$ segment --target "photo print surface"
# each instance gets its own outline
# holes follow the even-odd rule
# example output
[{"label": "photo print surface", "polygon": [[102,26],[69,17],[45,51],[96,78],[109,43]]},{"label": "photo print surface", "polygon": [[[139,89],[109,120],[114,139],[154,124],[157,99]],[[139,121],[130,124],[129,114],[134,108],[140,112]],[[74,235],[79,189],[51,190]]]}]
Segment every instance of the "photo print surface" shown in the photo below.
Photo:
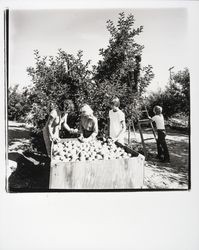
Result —
[{"label": "photo print surface", "polygon": [[188,37],[187,24],[188,18],[186,8],[161,8],[159,9],[84,9],[40,10],[8,10],[6,20],[7,34],[6,38],[8,67],[7,88],[7,148],[6,191],[11,192],[91,191],[186,190],[190,188],[189,138],[190,134],[190,81],[187,43]]}]

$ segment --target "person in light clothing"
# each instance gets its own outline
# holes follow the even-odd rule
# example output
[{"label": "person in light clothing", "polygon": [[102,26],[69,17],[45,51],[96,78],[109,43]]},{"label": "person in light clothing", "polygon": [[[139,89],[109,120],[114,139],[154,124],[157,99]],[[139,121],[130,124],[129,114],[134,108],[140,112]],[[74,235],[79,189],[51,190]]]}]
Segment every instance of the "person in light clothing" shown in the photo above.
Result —
[{"label": "person in light clothing", "polygon": [[111,109],[109,112],[109,134],[110,138],[123,144],[124,144],[124,138],[126,129],[125,118],[125,114],[119,109],[120,103],[119,98],[114,98],[111,103]]},{"label": "person in light clothing", "polygon": [[157,142],[157,148],[158,154],[157,156],[161,161],[166,162],[170,162],[170,158],[169,153],[166,142],[165,138],[166,136],[165,126],[164,122],[164,118],[162,114],[162,107],[158,106],[155,106],[153,110],[154,114],[155,114],[152,118],[150,117],[148,118],[155,122],[157,130],[158,137]]},{"label": "person in light clothing", "polygon": [[81,111],[80,129],[80,135],[79,140],[83,142],[88,141],[95,140],[97,135],[98,135],[98,122],[97,118],[93,115],[93,111],[89,105],[88,104],[84,104],[81,108],[80,113]]},{"label": "person in light clothing", "polygon": [[79,131],[76,129],[70,128],[68,124],[67,125],[67,120],[68,114],[74,110],[74,105],[72,101],[70,100],[66,100],[61,102],[57,105],[53,104],[53,108],[49,116],[45,126],[43,129],[43,136],[45,144],[48,157],[50,158],[52,141],[55,142],[57,142],[60,138],[59,139],[59,134],[61,127],[62,123],[63,125],[63,127],[71,133],[76,133]]}]

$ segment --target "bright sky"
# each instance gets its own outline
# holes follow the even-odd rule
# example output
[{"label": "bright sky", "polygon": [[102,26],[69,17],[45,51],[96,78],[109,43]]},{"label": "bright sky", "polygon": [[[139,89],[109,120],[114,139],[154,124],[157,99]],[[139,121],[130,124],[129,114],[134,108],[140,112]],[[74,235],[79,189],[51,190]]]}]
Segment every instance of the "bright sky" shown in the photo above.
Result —
[{"label": "bright sky", "polygon": [[174,65],[173,71],[176,72],[188,66],[188,48],[187,44],[188,36],[187,34],[188,18],[186,9],[180,8],[167,9],[163,8],[161,9],[104,9],[87,10],[83,9],[77,10],[14,10],[10,11],[10,86],[19,83],[21,87],[26,86],[31,83],[31,78],[27,75],[26,68],[30,66],[34,66],[34,60],[33,49],[39,49],[41,56],[56,55],[59,47],[69,53],[76,54],[79,49],[84,50],[84,61],[91,59],[91,64],[96,64],[99,59],[99,49],[107,46],[110,35],[106,28],[106,22],[109,18],[116,23],[119,13],[123,11],[127,14],[132,13],[135,18],[135,29],[143,24],[144,30],[136,40],[145,46],[142,59],[142,66],[150,64],[153,66],[153,70],[155,74],[155,78],[148,89],[154,91],[165,86],[169,78],[169,73],[168,69]]}]

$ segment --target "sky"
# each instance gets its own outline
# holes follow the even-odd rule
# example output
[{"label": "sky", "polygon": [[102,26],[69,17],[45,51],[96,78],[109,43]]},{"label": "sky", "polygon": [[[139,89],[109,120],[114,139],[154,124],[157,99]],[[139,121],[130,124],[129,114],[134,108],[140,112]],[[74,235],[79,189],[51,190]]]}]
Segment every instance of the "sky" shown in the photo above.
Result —
[{"label": "sky", "polygon": [[26,86],[31,84],[31,80],[26,71],[27,67],[35,65],[33,50],[38,48],[41,56],[56,56],[59,47],[68,53],[76,54],[78,50],[83,50],[84,58],[85,61],[91,59],[91,64],[96,64],[100,58],[98,49],[107,47],[110,35],[106,28],[106,21],[110,19],[116,24],[118,19],[118,14],[123,11],[127,14],[132,13],[135,18],[135,22],[134,27],[144,26],[144,30],[136,39],[137,42],[145,46],[142,57],[142,67],[149,64],[153,66],[153,70],[155,76],[147,91],[156,91],[161,87],[163,90],[169,79],[169,68],[174,66],[173,73],[188,67],[188,16],[185,8],[164,8],[160,9],[78,9],[72,10],[67,9],[63,10],[10,10],[9,29],[9,87],[17,84],[21,87]]}]

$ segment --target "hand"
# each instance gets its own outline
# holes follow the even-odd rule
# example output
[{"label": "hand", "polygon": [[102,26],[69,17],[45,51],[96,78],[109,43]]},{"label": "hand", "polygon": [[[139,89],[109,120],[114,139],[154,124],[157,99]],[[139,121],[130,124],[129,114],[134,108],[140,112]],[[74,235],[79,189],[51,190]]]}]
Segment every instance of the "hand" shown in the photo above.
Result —
[{"label": "hand", "polygon": [[118,138],[111,138],[111,141],[114,142],[118,141]]},{"label": "hand", "polygon": [[108,139],[107,140],[111,142],[115,142],[117,139],[118,138],[114,138],[108,137]]},{"label": "hand", "polygon": [[70,133],[78,133],[78,129],[70,129]]},{"label": "hand", "polygon": [[54,144],[55,142],[55,144],[59,142],[60,140],[61,139],[57,137],[53,137],[52,140]]},{"label": "hand", "polygon": [[78,140],[82,142],[84,141],[84,139],[83,135],[80,135],[80,137],[78,137]]},{"label": "hand", "polygon": [[85,142],[88,140],[85,138],[79,138],[80,142],[84,143]]},{"label": "hand", "polygon": [[83,137],[82,142],[86,142],[90,140],[88,138],[84,138]]}]

